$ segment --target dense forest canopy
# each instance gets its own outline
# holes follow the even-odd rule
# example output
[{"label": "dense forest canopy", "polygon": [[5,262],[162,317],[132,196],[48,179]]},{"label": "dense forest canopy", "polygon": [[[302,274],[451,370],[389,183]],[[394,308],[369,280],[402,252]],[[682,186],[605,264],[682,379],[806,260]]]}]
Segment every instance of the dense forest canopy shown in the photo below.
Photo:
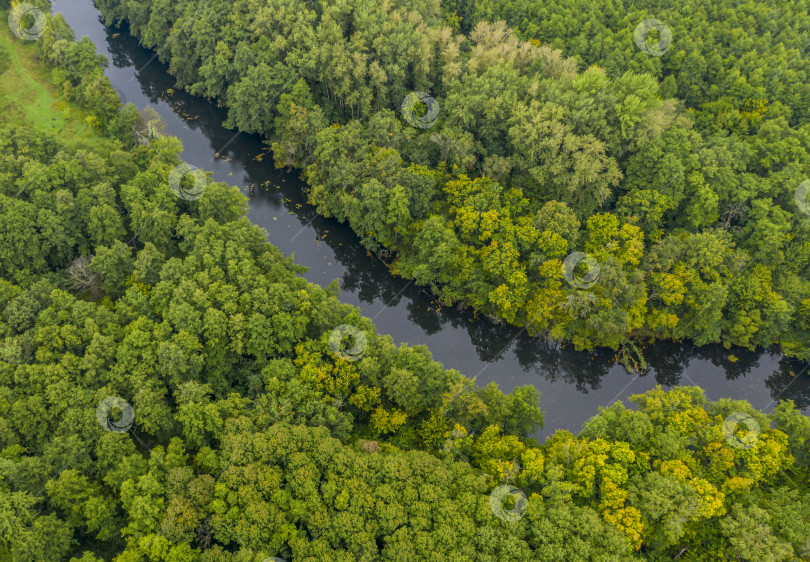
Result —
[{"label": "dense forest canopy", "polygon": [[[108,23],[122,22],[166,63],[180,86],[228,108],[227,126],[267,136],[278,166],[301,168],[310,186],[309,198],[323,214],[348,222],[368,249],[391,258],[391,271],[434,289],[444,303],[458,303],[583,349],[603,345],[629,353],[637,343],[665,339],[755,347],[779,343],[788,355],[810,358],[810,245],[805,183],[810,175],[807,57],[802,45],[807,15],[804,2],[771,4],[694,1],[656,11],[655,6],[552,2],[448,2],[251,0],[217,4],[200,0],[130,2],[98,0]],[[669,22],[644,29],[653,18]]]},{"label": "dense forest canopy", "polygon": [[[123,106],[103,73],[107,63],[87,38],[78,41],[60,15],[29,37],[0,32],[0,559],[141,562],[352,560],[758,560],[810,559],[810,420],[786,400],[766,414],[739,400],[708,401],[699,388],[658,389],[606,407],[576,435],[560,430],[543,445],[531,437],[543,420],[537,390],[525,386],[507,394],[438,365],[425,347],[397,346],[354,307],[340,303],[336,287],[316,287],[246,218],[246,197],[180,161],[181,144],[133,106]],[[397,266],[458,299],[488,298],[494,277],[519,274],[526,254],[541,272],[526,281],[528,294],[543,290],[600,312],[593,321],[580,309],[574,326],[551,309],[536,308],[558,332],[587,345],[628,312],[609,299],[629,299],[636,322],[649,322],[644,293],[650,278],[669,290],[660,300],[680,312],[722,293],[723,306],[702,329],[727,337],[726,303],[744,307],[770,297],[790,324],[765,325],[770,316],[759,314],[749,337],[803,336],[795,303],[807,298],[805,269],[785,270],[790,251],[802,253],[802,222],[788,222],[794,244],[750,268],[755,279],[730,273],[753,258],[732,228],[673,226],[662,210],[654,243],[647,238],[649,224],[614,211],[588,215],[592,198],[565,192],[566,175],[582,173],[589,192],[626,190],[630,162],[645,173],[639,153],[706,179],[736,177],[720,164],[737,165],[750,139],[722,135],[707,140],[675,103],[657,98],[655,80],[635,73],[612,79],[598,68],[577,74],[576,65],[554,51],[519,41],[502,24],[484,25],[464,40],[441,22],[439,4],[383,7],[286,3],[256,11],[237,3],[192,16],[183,3],[127,3],[133,31],[187,53],[222,53],[223,64],[193,61],[188,73],[253,72],[257,80],[332,65],[313,44],[341,48],[340,38],[378,29],[366,42],[382,53],[376,66],[388,74],[398,56],[445,60],[446,90],[414,78],[432,69],[403,64],[403,91],[418,87],[410,125],[397,118],[401,100],[366,106],[361,88],[334,83],[322,90],[296,77],[268,115],[281,165],[305,166],[324,210],[351,213],[350,221],[369,220],[366,244],[400,251]],[[599,278],[558,267],[569,249],[587,250]],[[236,74],[219,83],[244,104],[265,90]],[[446,263],[444,258],[480,276],[456,286]],[[769,138],[790,144],[803,133],[785,122]],[[573,168],[561,163],[550,138],[560,138]],[[565,296],[556,268],[576,281]],[[766,216],[792,213],[780,198]],[[436,160],[436,143],[447,142],[445,160]],[[502,65],[503,46],[515,56]],[[242,111],[229,104],[236,124]],[[755,229],[748,240],[764,242]]]},{"label": "dense forest canopy", "polygon": [[[450,1],[442,2],[442,10],[460,19],[462,29],[469,30],[482,21],[506,20],[522,38],[533,38],[560,49],[583,65],[599,64],[612,75],[620,75],[626,70],[650,73],[662,82],[662,91],[668,96],[677,96],[698,113],[697,123],[707,129],[721,128],[744,135],[754,134],[763,118],[785,117],[791,126],[806,124],[810,117],[810,4],[806,0],[770,2],[755,0],[736,2],[711,2],[704,0],[685,0],[677,3],[658,1],[564,1],[524,2],[520,0]],[[626,33],[650,16],[662,24],[670,35],[664,56],[648,57],[638,49],[633,34]],[[658,37],[650,37],[649,43],[657,43]]]}]

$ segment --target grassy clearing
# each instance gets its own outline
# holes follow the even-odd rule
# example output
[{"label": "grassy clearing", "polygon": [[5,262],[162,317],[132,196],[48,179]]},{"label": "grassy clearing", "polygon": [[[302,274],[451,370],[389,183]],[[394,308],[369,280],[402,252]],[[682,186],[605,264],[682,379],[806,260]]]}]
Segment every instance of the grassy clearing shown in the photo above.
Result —
[{"label": "grassy clearing", "polygon": [[66,140],[79,137],[102,140],[86,122],[87,113],[74,104],[67,102],[50,82],[45,65],[37,59],[35,42],[21,40],[14,36],[6,24],[9,13],[5,10],[0,10],[0,111],[2,123],[33,127],[40,131],[54,133]]}]

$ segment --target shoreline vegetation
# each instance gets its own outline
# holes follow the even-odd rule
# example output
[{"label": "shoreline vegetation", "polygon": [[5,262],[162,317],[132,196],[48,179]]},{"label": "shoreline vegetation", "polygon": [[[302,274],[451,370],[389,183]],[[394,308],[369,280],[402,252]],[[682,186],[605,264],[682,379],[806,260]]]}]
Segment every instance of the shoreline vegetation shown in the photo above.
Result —
[{"label": "shoreline vegetation", "polygon": [[[724,58],[701,68],[696,52],[727,38],[709,26],[719,15],[696,12],[695,37],[683,38],[687,17],[671,13],[679,27],[664,38],[656,27],[638,41],[636,23],[648,21],[643,10],[633,8],[619,18],[606,9],[615,55],[602,66],[599,35],[576,38],[572,58],[534,38],[564,37],[561,21],[541,19],[565,8],[553,3],[520,16],[522,40],[498,18],[513,19],[508,2],[403,3],[244,1],[222,6],[194,0],[137,3],[101,0],[97,3],[109,24],[127,23],[130,32],[164,61],[180,87],[228,109],[227,127],[263,135],[272,147],[277,167],[299,168],[310,187],[308,197],[322,215],[348,223],[371,253],[391,256],[390,271],[430,288],[444,304],[459,304],[580,349],[613,348],[626,365],[643,369],[642,345],[661,340],[692,340],[697,346],[715,343],[752,349],[778,344],[787,356],[810,359],[810,231],[805,189],[810,173],[810,129],[802,115],[809,95],[805,80],[792,88],[772,85],[805,76],[806,64],[791,62],[801,38],[794,24],[775,38],[752,39],[760,51],[785,41],[766,78],[748,69],[749,81],[726,74],[713,80]],[[687,62],[696,68],[707,93],[686,84]],[[742,19],[726,35],[741,35],[753,24]],[[779,17],[790,21],[792,6],[782,1]],[[531,18],[557,22],[537,30]],[[762,2],[749,2],[748,10],[764,10]],[[664,53],[651,50],[667,41]]]},{"label": "shoreline vegetation", "polygon": [[[321,288],[300,278],[302,268],[283,256],[246,217],[246,198],[237,190],[181,163],[179,140],[161,135],[149,116],[121,103],[103,72],[107,62],[88,39],[77,40],[61,16],[45,16],[47,5],[40,5],[46,23],[31,42],[0,29],[0,372],[0,560],[204,562],[290,560],[525,560],[594,561],[683,559],[810,560],[810,420],[785,400],[768,415],[739,400],[708,401],[698,387],[656,390],[607,406],[576,435],[559,430],[542,445],[529,436],[543,421],[537,390],[527,386],[506,395],[493,384],[479,389],[473,381],[434,362],[424,346],[396,346],[353,307],[339,302],[336,287]],[[156,12],[169,14],[176,4],[166,3]],[[565,226],[567,214],[552,214]]]}]

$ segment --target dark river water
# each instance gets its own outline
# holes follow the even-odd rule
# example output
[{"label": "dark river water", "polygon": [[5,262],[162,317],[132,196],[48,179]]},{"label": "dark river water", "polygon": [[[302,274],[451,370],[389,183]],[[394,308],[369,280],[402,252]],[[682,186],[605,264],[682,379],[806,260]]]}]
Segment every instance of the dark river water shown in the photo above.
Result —
[{"label": "dark river water", "polygon": [[167,124],[166,133],[180,138],[184,146],[183,160],[213,172],[216,180],[239,186],[250,198],[250,219],[266,231],[270,242],[310,270],[303,276],[323,286],[338,278],[342,291],[342,300],[360,307],[364,315],[373,319],[380,334],[390,334],[396,343],[428,346],[436,360],[475,379],[482,385],[495,380],[505,392],[528,383],[540,390],[540,405],[545,415],[545,427],[538,435],[542,440],[559,428],[575,431],[601,407],[651,389],[656,386],[699,385],[711,401],[726,397],[749,400],[756,408],[770,411],[780,399],[792,399],[807,413],[810,402],[810,379],[803,363],[783,358],[777,349],[757,352],[713,346],[697,348],[689,344],[657,344],[643,350],[651,369],[643,375],[631,374],[617,362],[613,351],[577,352],[568,347],[530,337],[516,329],[458,309],[440,307],[428,292],[401,278],[390,275],[383,261],[368,255],[348,226],[318,216],[306,200],[298,174],[275,170],[269,149],[258,136],[240,134],[222,127],[226,113],[203,99],[172,89],[174,81],[152,51],[141,48],[125,28],[106,27],[91,0],[53,0],[53,12],[61,12],[79,37],[88,35],[111,64],[106,73],[124,100],[141,108],[152,106]]}]

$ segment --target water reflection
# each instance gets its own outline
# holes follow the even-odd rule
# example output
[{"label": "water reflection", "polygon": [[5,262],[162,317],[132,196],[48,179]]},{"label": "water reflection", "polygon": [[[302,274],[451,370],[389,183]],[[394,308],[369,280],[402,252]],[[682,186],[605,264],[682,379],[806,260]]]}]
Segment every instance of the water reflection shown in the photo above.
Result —
[{"label": "water reflection", "polygon": [[808,375],[808,363],[796,359],[783,357],[779,360],[779,369],[774,371],[765,381],[774,402],[785,400],[792,400],[799,409],[807,410],[810,405],[810,375]]},{"label": "water reflection", "polygon": [[541,406],[546,414],[546,436],[558,427],[577,431],[584,420],[595,414],[598,408],[661,384],[667,387],[698,383],[712,400],[724,397],[747,399],[757,408],[773,408],[773,399],[793,399],[801,409],[810,405],[810,380],[803,363],[781,357],[776,348],[759,352],[710,346],[700,348],[680,343],[657,344],[643,349],[650,369],[637,377],[616,363],[616,354],[611,349],[580,353],[554,342],[531,337],[517,329],[457,307],[442,307],[426,290],[390,274],[384,261],[368,254],[347,226],[319,216],[306,202],[305,185],[296,174],[274,169],[267,145],[256,135],[238,134],[223,127],[226,111],[180,90],[173,91],[174,81],[152,52],[140,48],[125,26],[113,30],[93,21],[99,14],[89,0],[54,0],[54,11],[62,11],[79,36],[88,34],[113,63],[107,74],[135,105],[154,105],[167,122],[168,132],[181,138],[184,144],[184,160],[213,171],[217,180],[239,185],[251,199],[250,219],[268,231],[269,240],[287,254],[295,253],[296,261],[311,268],[305,277],[324,286],[338,277],[345,301],[359,305],[365,315],[374,318],[379,330],[409,344],[428,344],[436,359],[485,383],[495,380],[507,391],[519,384],[534,384],[541,392]]},{"label": "water reflection", "polygon": [[516,348],[518,358],[523,369],[527,372],[531,372],[544,377],[551,382],[559,381],[574,385],[577,390],[582,393],[599,390],[601,386],[600,381],[608,374],[611,369],[616,367],[615,352],[607,349],[599,349],[589,352],[578,352],[565,348],[561,348],[557,342],[542,340],[535,338],[523,337],[518,340]]}]

